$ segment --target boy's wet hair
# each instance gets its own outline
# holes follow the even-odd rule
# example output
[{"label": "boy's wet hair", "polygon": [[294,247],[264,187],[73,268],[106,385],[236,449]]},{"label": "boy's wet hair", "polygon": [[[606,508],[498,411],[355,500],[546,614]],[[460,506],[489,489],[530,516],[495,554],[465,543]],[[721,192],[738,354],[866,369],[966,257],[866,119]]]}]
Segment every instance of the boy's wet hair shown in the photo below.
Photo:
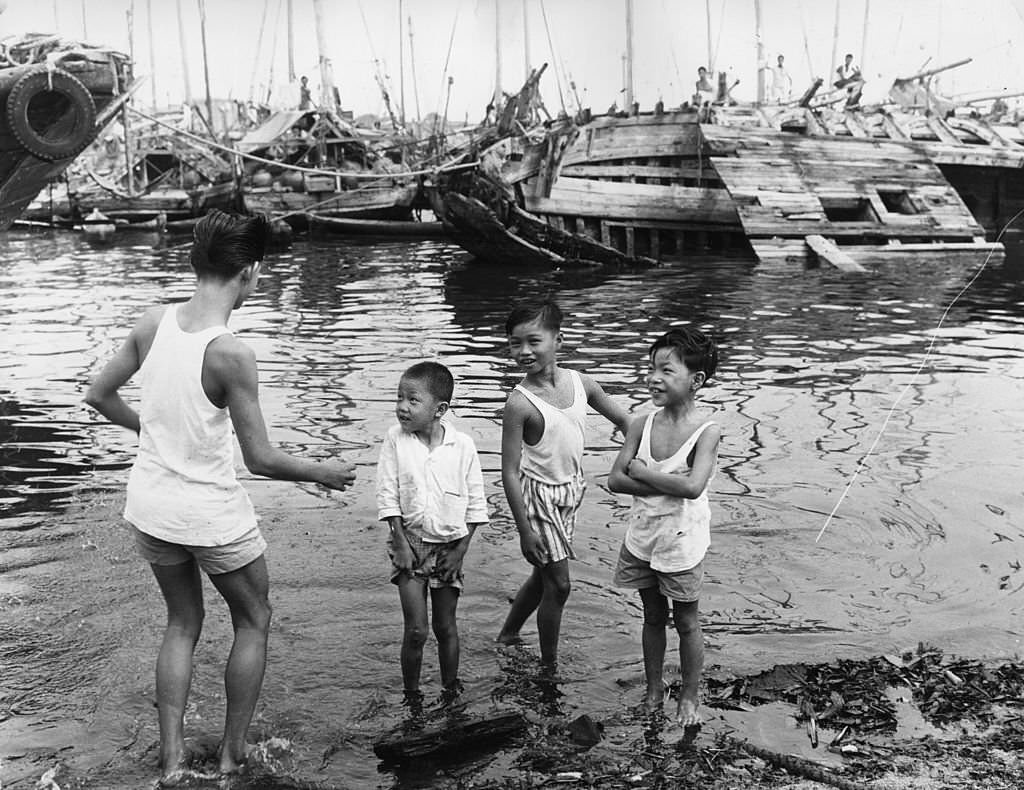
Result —
[{"label": "boy's wet hair", "polygon": [[198,221],[194,229],[194,240],[189,261],[199,277],[208,276],[226,280],[230,279],[243,269],[264,258],[270,237],[270,223],[263,215],[243,216],[213,209]]},{"label": "boy's wet hair", "polygon": [[686,365],[687,369],[694,372],[700,371],[704,373],[706,379],[710,379],[716,371],[718,362],[718,350],[713,340],[698,329],[687,327],[681,327],[670,330],[660,337],[652,344],[649,354],[652,359],[660,349],[667,349]]},{"label": "boy's wet hair", "polygon": [[424,383],[430,394],[440,402],[450,403],[454,393],[454,379],[448,368],[443,364],[431,361],[423,361],[415,364],[406,369],[402,375],[402,379],[413,379]]},{"label": "boy's wet hair", "polygon": [[525,303],[515,307],[509,315],[505,326],[507,335],[511,335],[515,327],[525,323],[537,321],[546,329],[556,332],[560,331],[563,316],[562,312],[556,303],[550,300],[546,300],[541,302]]}]

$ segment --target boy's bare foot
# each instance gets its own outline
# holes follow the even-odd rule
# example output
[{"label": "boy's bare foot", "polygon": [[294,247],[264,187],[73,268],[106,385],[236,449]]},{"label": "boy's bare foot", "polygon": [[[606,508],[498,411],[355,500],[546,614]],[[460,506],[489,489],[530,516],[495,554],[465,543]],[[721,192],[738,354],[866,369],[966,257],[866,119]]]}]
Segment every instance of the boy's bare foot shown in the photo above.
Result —
[{"label": "boy's bare foot", "polygon": [[159,765],[162,769],[160,784],[169,786],[181,781],[183,775],[187,773],[191,760],[191,755],[185,747],[183,742],[172,747],[167,747],[166,751],[162,749]]},{"label": "boy's bare foot", "polygon": [[524,641],[518,633],[507,633],[503,631],[496,637],[495,641],[500,644],[508,646],[523,644]]},{"label": "boy's bare foot", "polygon": [[243,770],[250,755],[256,746],[247,743],[244,748],[244,754],[240,756],[230,754],[227,750],[222,747],[219,751],[219,769],[220,774],[235,774],[239,773]]},{"label": "boy's bare foot", "polygon": [[684,728],[693,727],[699,727],[703,721],[699,711],[697,701],[692,699],[681,698],[678,705],[676,716],[676,723]]},{"label": "boy's bare foot", "polygon": [[664,709],[664,704],[666,691],[663,685],[659,684],[659,688],[648,688],[643,698],[642,705],[644,712],[649,713],[659,712]]}]

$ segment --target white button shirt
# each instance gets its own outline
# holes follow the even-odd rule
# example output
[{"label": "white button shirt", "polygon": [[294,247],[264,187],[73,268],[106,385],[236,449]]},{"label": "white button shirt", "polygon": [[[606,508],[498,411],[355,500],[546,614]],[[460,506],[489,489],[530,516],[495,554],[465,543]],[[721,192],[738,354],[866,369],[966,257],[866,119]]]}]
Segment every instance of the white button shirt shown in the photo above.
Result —
[{"label": "white button shirt", "polygon": [[378,516],[381,521],[399,515],[406,527],[418,532],[426,542],[452,542],[468,535],[468,524],[486,523],[488,519],[481,468],[473,439],[443,422],[444,435],[441,444],[432,450],[414,435],[403,431],[400,425],[394,425],[388,431],[383,442],[377,466],[377,494]]}]

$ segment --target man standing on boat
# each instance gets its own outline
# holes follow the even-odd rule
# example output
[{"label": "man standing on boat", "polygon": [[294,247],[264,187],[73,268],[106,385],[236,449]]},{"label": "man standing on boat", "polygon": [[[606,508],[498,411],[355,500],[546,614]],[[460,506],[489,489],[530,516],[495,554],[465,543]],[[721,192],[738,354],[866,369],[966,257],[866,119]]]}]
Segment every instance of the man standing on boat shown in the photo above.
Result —
[{"label": "man standing on boat", "polygon": [[707,69],[703,66],[698,68],[698,79],[695,84],[696,91],[693,98],[694,104],[700,107],[713,101],[715,96],[715,92],[708,75]]},{"label": "man standing on boat", "polygon": [[849,53],[845,55],[844,63],[835,69],[838,78],[834,84],[836,88],[846,88],[847,94],[846,106],[851,107],[858,105],[864,82],[860,68],[853,63],[854,56]]},{"label": "man standing on boat", "polygon": [[780,53],[777,58],[777,64],[769,69],[771,76],[771,92],[770,97],[771,101],[780,104],[789,101],[791,97],[792,87],[792,79],[784,65],[784,56]]}]

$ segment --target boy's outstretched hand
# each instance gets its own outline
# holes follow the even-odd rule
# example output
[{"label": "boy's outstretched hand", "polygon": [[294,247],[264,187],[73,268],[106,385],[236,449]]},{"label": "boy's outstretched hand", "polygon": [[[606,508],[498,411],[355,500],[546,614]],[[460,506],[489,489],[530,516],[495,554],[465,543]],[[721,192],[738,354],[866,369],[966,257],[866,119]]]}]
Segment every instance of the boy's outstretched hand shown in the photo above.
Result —
[{"label": "boy's outstretched hand", "polygon": [[322,477],[320,481],[323,485],[334,490],[343,491],[354,482],[356,476],[355,465],[349,462],[334,460],[330,460],[322,462],[324,469]]},{"label": "boy's outstretched hand", "polygon": [[546,558],[546,551],[543,542],[538,534],[532,530],[520,535],[520,545],[522,554],[530,564],[539,567],[545,564]]}]

